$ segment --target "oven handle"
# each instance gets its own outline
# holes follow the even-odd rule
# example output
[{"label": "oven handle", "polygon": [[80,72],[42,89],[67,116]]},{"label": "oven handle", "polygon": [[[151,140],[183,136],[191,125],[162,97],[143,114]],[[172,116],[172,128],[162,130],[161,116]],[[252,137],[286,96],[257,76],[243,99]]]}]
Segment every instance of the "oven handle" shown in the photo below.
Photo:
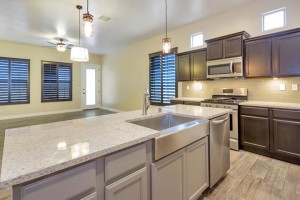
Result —
[{"label": "oven handle", "polygon": [[214,120],[213,119],[212,124],[220,124],[228,120],[229,119],[229,115],[227,118],[220,120]]}]

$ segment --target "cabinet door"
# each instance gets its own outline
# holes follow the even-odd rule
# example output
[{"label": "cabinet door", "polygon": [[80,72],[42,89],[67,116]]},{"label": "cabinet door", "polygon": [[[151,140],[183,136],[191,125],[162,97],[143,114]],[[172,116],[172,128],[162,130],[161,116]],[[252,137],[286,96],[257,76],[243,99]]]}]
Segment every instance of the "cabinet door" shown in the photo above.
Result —
[{"label": "cabinet door", "polygon": [[224,58],[238,57],[242,56],[242,36],[235,36],[237,37],[232,37],[224,40]]},{"label": "cabinet door", "polygon": [[185,165],[185,149],[183,149],[157,162],[152,164],[152,200],[165,200],[169,199],[176,200],[186,200],[185,188],[186,184],[185,183],[186,172]]},{"label": "cabinet door", "polygon": [[79,199],[81,200],[97,200],[97,193],[95,192],[82,198]]},{"label": "cabinet door", "polygon": [[299,145],[300,137],[300,122],[298,121],[282,120],[278,119],[274,119],[273,121],[274,127],[274,153],[291,157],[300,159],[300,149]]},{"label": "cabinet door", "polygon": [[290,34],[282,36],[275,37],[273,40],[273,51],[272,49],[273,55],[272,54],[273,59],[273,63],[274,76],[278,77],[287,76],[300,76],[300,58],[299,54],[300,50],[300,33],[293,33],[295,34]]},{"label": "cabinet door", "polygon": [[187,199],[190,200],[196,200],[209,185],[209,176],[208,153],[208,141],[206,136],[205,138],[197,142],[186,148],[187,168],[187,178],[186,182],[187,188]]},{"label": "cabinet door", "polygon": [[209,42],[207,45],[207,60],[211,60],[222,59],[223,57],[223,40],[218,40],[220,41]]},{"label": "cabinet door", "polygon": [[264,39],[253,41],[246,43],[246,65],[245,63],[246,69],[246,76],[249,77],[270,77],[272,74],[271,66],[272,58],[271,60],[272,52],[272,41],[269,37],[268,39]]},{"label": "cabinet door", "polygon": [[264,117],[249,116],[245,115],[241,115],[240,122],[241,120],[241,141],[243,146],[246,147],[250,147],[253,149],[264,150],[269,151],[269,119]]},{"label": "cabinet door", "polygon": [[190,55],[182,55],[177,57],[177,62],[178,78],[177,76],[178,81],[187,81],[191,80],[190,62]]},{"label": "cabinet door", "polygon": [[206,51],[204,51],[200,52],[191,54],[191,80],[206,80],[207,78],[207,74],[206,57]]},{"label": "cabinet door", "polygon": [[106,200],[147,200],[147,174],[146,167],[145,167],[129,175],[105,187],[105,192]]}]

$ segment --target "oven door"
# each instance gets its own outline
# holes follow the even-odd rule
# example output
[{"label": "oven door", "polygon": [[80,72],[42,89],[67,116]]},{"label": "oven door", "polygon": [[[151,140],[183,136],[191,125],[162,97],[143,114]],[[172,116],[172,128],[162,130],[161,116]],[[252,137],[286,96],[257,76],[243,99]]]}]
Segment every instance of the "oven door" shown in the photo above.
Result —
[{"label": "oven door", "polygon": [[238,112],[237,110],[233,110],[230,114],[230,148],[234,150],[239,150],[239,143],[238,126]]}]

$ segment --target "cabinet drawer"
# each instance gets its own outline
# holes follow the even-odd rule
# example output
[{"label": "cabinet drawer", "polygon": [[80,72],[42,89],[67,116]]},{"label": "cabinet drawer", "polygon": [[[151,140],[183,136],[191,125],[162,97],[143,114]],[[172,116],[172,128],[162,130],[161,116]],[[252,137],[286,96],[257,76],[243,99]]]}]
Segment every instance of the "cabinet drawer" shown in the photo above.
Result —
[{"label": "cabinet drawer", "polygon": [[90,191],[95,190],[96,186],[96,165],[94,161],[90,163],[86,164],[67,171],[39,181],[26,185],[21,188],[21,200],[36,200],[41,199],[45,200],[62,199],[70,199],[81,195]]},{"label": "cabinet drawer", "polygon": [[144,166],[146,162],[146,147],[145,143],[139,145],[113,154],[106,157],[105,158],[105,180],[106,182],[111,180],[117,177],[125,174],[129,172],[133,171],[139,167]]},{"label": "cabinet drawer", "polygon": [[287,110],[277,109],[273,109],[273,114],[274,118],[282,118],[296,120],[300,120],[300,110]]},{"label": "cabinet drawer", "polygon": [[249,115],[260,116],[267,117],[269,116],[268,112],[268,108],[251,107],[246,106],[241,106],[240,113],[243,115]]}]

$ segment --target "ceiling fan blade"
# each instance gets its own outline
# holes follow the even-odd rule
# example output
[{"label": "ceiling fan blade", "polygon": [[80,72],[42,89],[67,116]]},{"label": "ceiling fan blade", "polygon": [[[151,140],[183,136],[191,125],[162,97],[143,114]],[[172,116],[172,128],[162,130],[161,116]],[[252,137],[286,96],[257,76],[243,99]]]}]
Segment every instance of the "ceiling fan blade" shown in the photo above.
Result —
[{"label": "ceiling fan blade", "polygon": [[47,43],[51,44],[56,46],[58,44],[47,41]]}]

